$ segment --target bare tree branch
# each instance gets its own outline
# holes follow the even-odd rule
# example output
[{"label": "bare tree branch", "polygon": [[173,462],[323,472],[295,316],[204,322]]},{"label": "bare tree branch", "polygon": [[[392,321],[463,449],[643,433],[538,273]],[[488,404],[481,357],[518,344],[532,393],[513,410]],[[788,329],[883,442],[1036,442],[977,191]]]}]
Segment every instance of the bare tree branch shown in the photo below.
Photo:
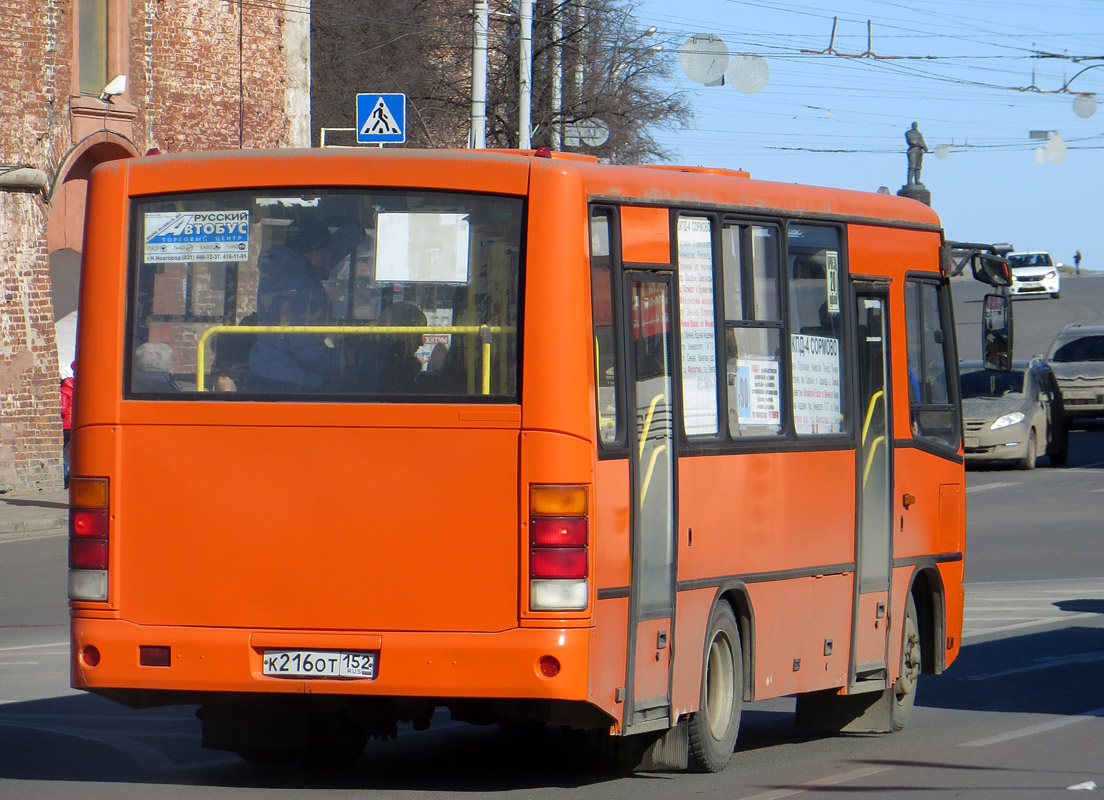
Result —
[{"label": "bare tree branch", "polygon": [[[470,0],[313,0],[312,5],[312,114],[315,128],[353,126],[357,92],[404,92],[420,123],[408,132],[408,147],[466,147],[469,130],[473,25]],[[609,130],[609,137],[602,145],[568,147],[624,164],[666,160],[671,156],[654,140],[654,130],[684,128],[693,117],[685,98],[661,87],[672,71],[677,44],[649,34],[635,21],[633,0],[536,0],[533,27],[532,146],[551,146],[555,127],[570,132],[572,124],[602,122]],[[518,145],[518,61],[519,49],[518,0],[494,0],[488,57],[487,146],[511,148]],[[554,51],[559,49],[563,87],[559,111],[552,106]],[[552,40],[556,16],[562,29],[557,41]]]}]

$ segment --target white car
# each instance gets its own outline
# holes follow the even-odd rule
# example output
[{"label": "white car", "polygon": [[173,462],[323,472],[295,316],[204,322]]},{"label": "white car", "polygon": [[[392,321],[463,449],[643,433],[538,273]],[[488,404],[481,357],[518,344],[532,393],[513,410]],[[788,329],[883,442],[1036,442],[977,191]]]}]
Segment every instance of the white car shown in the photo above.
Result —
[{"label": "white car", "polygon": [[1011,267],[1013,282],[1010,291],[1012,295],[1046,294],[1056,299],[1060,297],[1060,277],[1058,268],[1060,264],[1055,263],[1049,253],[1041,251],[1015,252],[1008,254],[1007,259]]}]

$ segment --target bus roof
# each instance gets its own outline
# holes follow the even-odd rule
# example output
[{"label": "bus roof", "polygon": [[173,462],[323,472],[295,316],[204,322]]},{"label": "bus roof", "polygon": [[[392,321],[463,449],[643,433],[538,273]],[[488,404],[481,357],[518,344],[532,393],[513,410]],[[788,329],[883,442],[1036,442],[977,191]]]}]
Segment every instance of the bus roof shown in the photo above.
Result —
[{"label": "bus roof", "polygon": [[577,172],[589,197],[634,205],[667,204],[753,209],[758,212],[842,217],[857,221],[890,221],[910,227],[939,228],[939,217],[927,206],[914,200],[884,194],[754,179],[742,171],[706,167],[667,165],[612,165],[599,163],[593,157],[561,153],[539,154],[535,151],[329,148],[197,152],[143,157],[105,163],[96,170],[125,170],[132,195],[177,191],[196,191],[226,188],[299,185],[342,186],[412,186],[471,191],[474,185],[491,192],[525,194],[531,169]]}]

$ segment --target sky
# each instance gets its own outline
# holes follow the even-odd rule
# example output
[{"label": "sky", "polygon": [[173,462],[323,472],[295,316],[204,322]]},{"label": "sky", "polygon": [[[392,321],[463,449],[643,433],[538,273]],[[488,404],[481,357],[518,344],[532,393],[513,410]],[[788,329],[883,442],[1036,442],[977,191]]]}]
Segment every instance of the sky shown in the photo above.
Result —
[{"label": "sky", "polygon": [[[1082,268],[1104,269],[1104,112],[1093,92],[1104,102],[1104,0],[929,0],[909,3],[890,0],[839,0],[835,4],[757,0],[636,0],[636,19],[642,31],[655,25],[656,33],[637,39],[641,46],[660,46],[672,59],[673,80],[663,85],[686,92],[695,117],[688,129],[658,132],[657,139],[671,151],[674,163],[745,169],[755,178],[873,191],[885,186],[895,194],[907,180],[905,131],[916,121],[928,147],[947,146],[924,156],[921,175],[949,240],[1011,243],[1019,250],[1047,250],[1061,263],[1072,264],[1075,251],[1082,253]],[[707,86],[690,79],[681,66],[680,49],[693,35],[705,33],[719,35],[732,56],[759,56],[738,60],[743,70],[723,86]],[[769,71],[765,87],[751,94],[734,86],[755,83],[755,68],[765,63]]]}]

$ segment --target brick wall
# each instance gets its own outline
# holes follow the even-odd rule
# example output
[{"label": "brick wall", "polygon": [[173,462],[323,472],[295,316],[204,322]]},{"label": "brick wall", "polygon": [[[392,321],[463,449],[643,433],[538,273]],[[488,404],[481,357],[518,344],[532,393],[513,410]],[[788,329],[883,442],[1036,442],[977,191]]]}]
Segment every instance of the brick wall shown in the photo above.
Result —
[{"label": "brick wall", "polygon": [[[105,107],[102,124],[86,96],[81,120],[72,105],[75,0],[0,0],[0,492],[61,487],[61,432],[58,389],[59,381],[46,228],[80,231],[80,219],[60,225],[57,216],[83,212],[83,205],[59,190],[73,175],[75,157],[87,146],[88,124],[112,130],[139,153],[153,146],[169,152],[230,148],[309,146],[309,101],[303,101],[309,82],[309,20],[300,12],[309,10],[309,0],[289,4],[252,4],[226,0],[134,0],[114,4],[130,10],[126,45],[128,91],[116,107],[132,109],[125,116]],[[32,168],[48,182],[44,189],[4,186],[5,176],[15,166]],[[81,188],[80,180],[70,180],[68,186]]]},{"label": "brick wall", "polygon": [[52,305],[49,291],[47,254],[34,229],[45,225],[43,204],[34,195],[20,192],[6,195],[0,215],[0,304],[4,329],[0,337],[0,490],[55,487],[61,468],[58,363],[54,338]]},{"label": "brick wall", "polygon": [[133,70],[132,100],[140,107],[137,128],[148,132],[140,150],[153,145],[170,152],[228,148],[292,147],[285,102],[288,80],[288,53],[284,39],[285,15],[307,5],[293,4],[286,13],[284,4],[244,4],[244,16],[238,3],[225,0],[178,0],[168,3],[158,1],[132,4],[132,38],[141,44],[142,64]]}]

